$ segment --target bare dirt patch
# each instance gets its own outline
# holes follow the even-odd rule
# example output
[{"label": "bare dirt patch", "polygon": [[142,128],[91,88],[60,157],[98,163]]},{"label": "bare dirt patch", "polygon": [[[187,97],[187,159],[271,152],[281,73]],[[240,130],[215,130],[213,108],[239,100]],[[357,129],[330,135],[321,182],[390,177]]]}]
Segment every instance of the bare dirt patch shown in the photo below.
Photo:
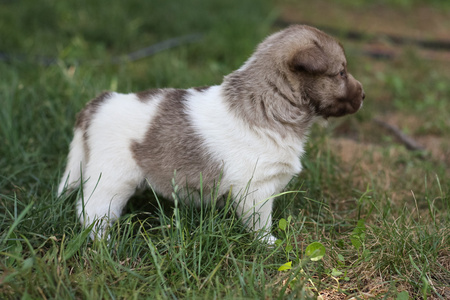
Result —
[{"label": "bare dirt patch", "polygon": [[325,1],[319,0],[303,5],[299,3],[294,4],[290,2],[283,5],[281,16],[282,20],[289,23],[306,23],[322,28],[334,29],[338,32],[356,32],[362,35],[360,38],[364,39],[365,43],[362,48],[363,53],[389,58],[396,57],[409,48],[408,46],[418,41],[424,46],[418,52],[424,59],[450,62],[450,53],[448,49],[450,45],[450,23],[449,12],[425,4],[408,7],[399,7],[374,3],[370,5],[359,5],[347,3]]},{"label": "bare dirt patch", "polygon": [[446,40],[450,40],[450,32],[448,29],[450,25],[450,20],[448,16],[448,12],[426,5],[417,5],[413,7],[404,8],[384,5],[375,3],[370,6],[344,5],[340,2],[333,2],[320,0],[318,1],[308,2],[308,5],[295,4],[283,5],[282,14],[282,18],[287,21],[294,22],[300,21],[325,26],[337,26],[343,30],[353,29],[374,34],[387,34],[410,37]]}]

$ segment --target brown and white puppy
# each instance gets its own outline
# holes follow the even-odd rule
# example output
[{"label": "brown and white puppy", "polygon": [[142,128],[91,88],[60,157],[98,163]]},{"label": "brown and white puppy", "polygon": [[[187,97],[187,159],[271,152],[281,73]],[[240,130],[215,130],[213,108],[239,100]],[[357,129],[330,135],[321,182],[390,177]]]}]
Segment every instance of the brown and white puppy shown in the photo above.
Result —
[{"label": "brown and white puppy", "polygon": [[[355,113],[361,107],[365,96],[362,86],[347,70],[347,63],[342,46],[333,38],[315,28],[295,25],[266,38],[242,67],[224,78],[222,85],[184,90],[178,89],[158,89],[132,94],[104,93],[86,105],[79,115],[75,127],[66,169],[57,192],[61,194],[68,188],[76,188],[83,181],[83,198],[78,200],[77,210],[82,223],[86,226],[101,218],[97,234],[121,215],[122,209],[138,187],[149,184],[160,195],[170,198],[173,190],[172,178],[182,194],[203,189],[203,195],[209,195],[212,188],[218,188],[219,194],[227,194],[231,189],[234,196],[245,194],[237,204],[236,211],[252,230],[264,230],[267,242],[274,242],[275,238],[270,234],[273,197],[285,187],[292,177],[302,170],[300,158],[303,154],[309,128],[318,117],[329,118]],[[210,201],[205,196],[201,201]]]}]

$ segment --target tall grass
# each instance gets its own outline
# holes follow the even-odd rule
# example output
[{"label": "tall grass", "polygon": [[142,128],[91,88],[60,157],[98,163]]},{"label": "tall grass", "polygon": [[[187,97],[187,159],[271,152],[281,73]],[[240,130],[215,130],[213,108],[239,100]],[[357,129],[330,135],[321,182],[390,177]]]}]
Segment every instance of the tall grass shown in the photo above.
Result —
[{"label": "tall grass", "polygon": [[[0,299],[47,299],[188,298],[217,299],[256,298],[314,298],[331,294],[363,297],[368,295],[396,298],[404,291],[412,298],[439,297],[445,300],[449,281],[450,226],[448,168],[445,162],[422,158],[399,147],[382,132],[373,132],[367,124],[379,105],[375,99],[385,97],[384,92],[393,100],[392,110],[416,113],[425,107],[439,122],[422,125],[421,132],[448,135],[450,125],[445,120],[447,109],[439,103],[447,95],[446,76],[439,73],[416,85],[417,75],[431,70],[422,64],[416,72],[411,72],[407,63],[415,64],[415,58],[410,56],[404,68],[375,70],[368,66],[374,63],[358,56],[349,58],[355,74],[365,85],[368,100],[361,114],[334,121],[326,128],[314,127],[303,164],[305,169],[288,187],[289,192],[276,200],[274,234],[281,240],[273,248],[261,242],[255,234],[247,232],[234,212],[232,203],[240,199],[225,198],[223,206],[197,206],[178,200],[168,202],[149,191],[134,197],[126,207],[124,216],[111,228],[109,241],[88,239],[89,229],[82,228],[76,218],[74,201],[79,191],[63,197],[55,197],[57,184],[64,166],[76,114],[86,102],[104,89],[128,92],[167,86],[180,88],[220,83],[223,77],[245,61],[259,41],[270,32],[278,10],[270,1],[125,1],[111,0],[89,1],[23,0],[0,2],[0,52],[5,60],[0,62]],[[202,40],[179,46],[133,62],[112,63],[112,59],[162,41],[192,33],[202,34]],[[341,156],[332,138],[348,127],[377,146],[363,148],[350,162]],[[325,247],[326,253],[322,260],[310,261],[305,254],[306,247],[317,240]],[[417,92],[427,97],[425,102],[413,96]],[[278,270],[284,263],[290,263],[290,269]]]}]

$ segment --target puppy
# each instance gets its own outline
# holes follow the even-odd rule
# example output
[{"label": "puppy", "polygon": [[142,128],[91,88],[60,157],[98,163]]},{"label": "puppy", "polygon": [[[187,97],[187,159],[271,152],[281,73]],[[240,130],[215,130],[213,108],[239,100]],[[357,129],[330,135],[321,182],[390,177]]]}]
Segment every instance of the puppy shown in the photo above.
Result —
[{"label": "puppy", "polygon": [[[343,48],[337,41],[320,30],[307,26],[295,25],[274,34],[265,39],[242,67],[225,77],[222,85],[187,89],[155,89],[133,94],[104,93],[87,104],[77,117],[66,168],[58,190],[59,195],[82,184],[82,197],[78,199],[77,210],[81,223],[88,226],[99,219],[94,234],[101,235],[104,229],[119,217],[128,200],[140,186],[148,185],[161,195],[168,198],[172,196],[174,182],[182,196],[201,191],[204,196],[216,188],[219,194],[226,194],[231,190],[234,197],[243,199],[236,201],[236,212],[251,230],[264,230],[263,236],[270,244],[276,240],[270,233],[272,221],[271,215],[273,199],[302,168],[300,161],[309,129],[317,118],[339,117],[359,110],[365,97],[362,85],[348,71]],[[201,201],[211,200],[206,196]]]}]

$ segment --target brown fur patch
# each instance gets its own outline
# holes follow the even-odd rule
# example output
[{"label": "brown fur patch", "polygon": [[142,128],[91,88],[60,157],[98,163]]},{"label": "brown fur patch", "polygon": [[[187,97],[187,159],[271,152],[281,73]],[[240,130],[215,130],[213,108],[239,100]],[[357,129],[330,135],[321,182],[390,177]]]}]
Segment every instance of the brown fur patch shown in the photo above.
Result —
[{"label": "brown fur patch", "polygon": [[193,89],[199,92],[202,92],[210,88],[210,86],[202,86],[200,87],[194,87]]},{"label": "brown fur patch", "polygon": [[77,116],[76,122],[75,125],[76,128],[80,128],[84,130],[88,128],[88,126],[92,117],[97,111],[100,106],[104,103],[104,101],[111,97],[112,93],[110,92],[103,92],[98,96],[90,101],[80,112]]},{"label": "brown fur patch", "polygon": [[150,99],[159,94],[162,92],[162,89],[151,89],[147,90],[136,93],[137,98],[142,102],[146,102]]},{"label": "brown fur patch", "polygon": [[302,136],[307,132],[315,116],[322,116],[326,118],[333,116],[340,116],[355,112],[360,108],[364,95],[361,84],[350,75],[340,76],[340,71],[345,70],[346,62],[345,56],[342,46],[333,38],[319,30],[308,26],[295,25],[269,37],[260,44],[251,58],[243,67],[224,78],[224,93],[233,112],[253,126],[275,129],[283,135],[290,131]]},{"label": "brown fur patch", "polygon": [[131,150],[136,161],[142,169],[151,183],[158,187],[157,191],[166,197],[171,197],[172,190],[171,181],[174,176],[174,170],[176,170],[176,184],[181,188],[188,186],[194,189],[200,190],[200,174],[202,174],[203,188],[206,191],[213,188],[215,182],[219,177],[221,170],[221,163],[215,160],[206,150],[200,137],[192,126],[186,114],[185,101],[188,94],[187,90],[173,89],[161,90],[165,97],[159,105],[158,112],[146,134],[144,139],[141,143],[137,142],[132,143]]},{"label": "brown fur patch", "polygon": [[88,140],[88,129],[90,125],[91,120],[93,119],[93,115],[97,112],[99,107],[108,99],[112,96],[112,92],[104,92],[89,102],[80,112],[77,116],[76,122],[75,124],[75,128],[81,129],[83,133],[83,139],[84,147],[86,162],[87,163],[89,159],[89,151],[90,151],[87,140]]}]

